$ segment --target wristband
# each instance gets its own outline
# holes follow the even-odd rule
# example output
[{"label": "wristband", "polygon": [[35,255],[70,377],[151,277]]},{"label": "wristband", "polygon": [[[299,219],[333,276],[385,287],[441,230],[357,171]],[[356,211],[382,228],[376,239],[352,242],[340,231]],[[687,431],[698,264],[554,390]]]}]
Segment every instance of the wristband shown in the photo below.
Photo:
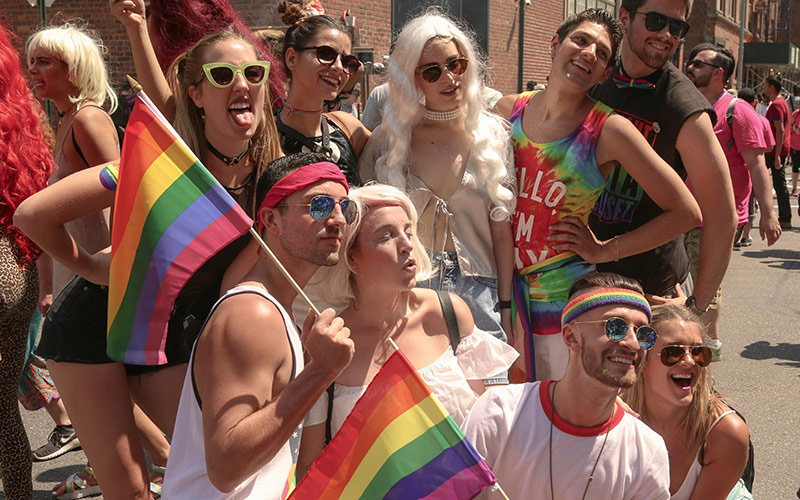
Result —
[{"label": "wristband", "polygon": [[509,300],[498,300],[494,308],[495,312],[499,312],[502,309],[511,309],[511,301]]}]

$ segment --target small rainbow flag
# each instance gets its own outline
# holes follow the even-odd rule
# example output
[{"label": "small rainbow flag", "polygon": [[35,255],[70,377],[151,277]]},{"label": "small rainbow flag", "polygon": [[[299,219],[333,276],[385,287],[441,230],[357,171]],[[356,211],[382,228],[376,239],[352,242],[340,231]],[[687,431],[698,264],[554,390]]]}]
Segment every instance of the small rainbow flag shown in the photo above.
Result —
[{"label": "small rainbow flag", "polygon": [[459,500],[472,499],[485,488],[498,481],[468,440],[403,354],[397,350],[384,364],[337,433],[300,482],[290,498],[294,500],[383,499],[411,500],[416,499]]},{"label": "small rainbow flag", "polygon": [[140,91],[128,123],[122,150],[113,216],[112,245],[109,285],[107,354],[119,362],[141,365],[159,365],[167,362],[164,351],[168,322],[176,298],[187,281],[199,267],[218,251],[246,231],[252,225],[252,221],[212,175],[208,172],[146,95]]}]

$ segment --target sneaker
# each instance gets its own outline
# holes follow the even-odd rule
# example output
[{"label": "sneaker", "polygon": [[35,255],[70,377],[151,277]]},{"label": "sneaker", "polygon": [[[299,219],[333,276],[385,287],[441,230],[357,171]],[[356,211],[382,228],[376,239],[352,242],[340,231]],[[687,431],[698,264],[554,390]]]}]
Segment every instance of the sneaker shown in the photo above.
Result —
[{"label": "sneaker", "polygon": [[798,197],[798,192],[796,191],[792,191],[790,194],[791,197]]},{"label": "sneaker", "polygon": [[722,345],[721,341],[716,347],[712,345],[709,345],[710,348],[712,352],[712,357],[711,361],[713,362],[720,361],[721,359]]},{"label": "sneaker", "polygon": [[[780,225],[781,229],[785,230],[789,230],[793,228],[792,227],[791,222],[784,221],[780,221]],[[798,211],[798,214],[800,214],[800,208]]]},{"label": "sneaker", "polygon": [[48,437],[48,442],[44,445],[32,452],[32,460],[38,462],[50,460],[72,451],[81,449],[81,445],[76,433],[71,425],[65,426],[57,425]]},{"label": "sneaker", "polygon": [[741,247],[748,247],[752,245],[752,238],[747,237],[741,239],[740,244]]}]

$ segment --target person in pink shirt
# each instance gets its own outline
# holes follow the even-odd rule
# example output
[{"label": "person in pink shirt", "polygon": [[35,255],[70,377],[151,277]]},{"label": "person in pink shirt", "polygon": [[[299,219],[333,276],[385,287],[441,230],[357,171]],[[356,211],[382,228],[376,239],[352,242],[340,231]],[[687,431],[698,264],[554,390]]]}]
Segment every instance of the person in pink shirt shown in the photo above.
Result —
[{"label": "person in pink shirt", "polygon": [[797,188],[798,182],[798,177],[800,174],[800,109],[796,109],[792,114],[791,122],[790,145],[790,153],[792,164],[792,185],[791,196],[795,197],[798,196]]}]

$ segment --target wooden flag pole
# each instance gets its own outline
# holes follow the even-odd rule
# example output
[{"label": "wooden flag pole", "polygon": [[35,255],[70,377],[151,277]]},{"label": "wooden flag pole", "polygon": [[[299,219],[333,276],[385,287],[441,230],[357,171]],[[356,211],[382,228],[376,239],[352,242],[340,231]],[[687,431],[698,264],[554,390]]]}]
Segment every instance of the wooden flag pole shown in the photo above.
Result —
[{"label": "wooden flag pole", "polygon": [[319,316],[320,312],[310,299],[281,263],[264,241],[255,229],[252,226],[249,230],[250,234],[255,238],[261,248],[262,248],[292,286],[309,306],[314,313]]}]

